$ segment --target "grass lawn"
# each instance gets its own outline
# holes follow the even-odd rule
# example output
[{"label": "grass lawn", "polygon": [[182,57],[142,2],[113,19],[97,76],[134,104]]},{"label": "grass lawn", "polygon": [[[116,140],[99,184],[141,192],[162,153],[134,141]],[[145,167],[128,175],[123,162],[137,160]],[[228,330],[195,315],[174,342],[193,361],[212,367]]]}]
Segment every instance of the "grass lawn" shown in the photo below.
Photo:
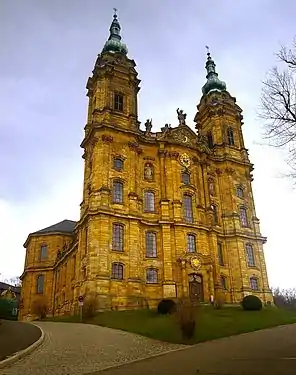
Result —
[{"label": "grass lawn", "polygon": [[[285,324],[296,323],[296,312],[292,311],[275,308],[266,308],[260,311],[245,311],[240,307],[225,307],[219,311],[210,306],[201,306],[197,312],[196,328],[194,338],[190,340],[190,344],[219,338],[246,332],[253,331],[269,327]],[[98,313],[94,318],[84,321],[88,323],[118,329],[135,333],[152,338],[173,343],[184,343],[182,336],[174,315],[167,316],[158,314],[153,310],[131,310],[127,311],[111,311]],[[55,321],[76,322],[80,319],[76,317],[60,317],[52,319]]]}]

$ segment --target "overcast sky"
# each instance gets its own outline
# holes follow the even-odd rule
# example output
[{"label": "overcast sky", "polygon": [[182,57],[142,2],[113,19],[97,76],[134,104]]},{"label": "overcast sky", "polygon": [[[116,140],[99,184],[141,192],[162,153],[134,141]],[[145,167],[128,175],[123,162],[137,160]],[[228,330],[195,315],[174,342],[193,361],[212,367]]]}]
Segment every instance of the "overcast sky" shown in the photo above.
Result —
[{"label": "overcast sky", "polygon": [[274,54],[282,43],[289,45],[296,33],[295,26],[296,4],[294,0],[285,0],[284,5],[278,0],[223,0],[217,1],[175,0],[40,0],[0,0],[0,252],[0,279],[20,275],[23,270],[25,251],[22,245],[29,233],[65,219],[79,220],[79,205],[82,199],[83,166],[80,145],[86,120],[87,103],[85,85],[96,58],[108,36],[114,6],[118,8],[123,38],[129,49],[129,57],[135,59],[142,84],[139,96],[139,120],[143,123],[146,118],[153,118],[154,130],[158,130],[167,122],[177,126],[176,108],[181,107],[186,112],[189,126],[194,127],[193,119],[205,79],[206,44],[210,47],[220,78],[226,82],[228,91],[237,98],[237,102],[243,109],[245,143],[255,167],[253,184],[257,214],[261,221],[261,233],[269,238],[265,250],[270,285],[286,287],[296,286],[295,267],[296,260],[294,211],[296,207],[296,194],[290,181],[279,176],[286,170],[285,153],[261,145],[262,124],[256,114],[259,103],[261,83],[266,73],[277,61]]}]

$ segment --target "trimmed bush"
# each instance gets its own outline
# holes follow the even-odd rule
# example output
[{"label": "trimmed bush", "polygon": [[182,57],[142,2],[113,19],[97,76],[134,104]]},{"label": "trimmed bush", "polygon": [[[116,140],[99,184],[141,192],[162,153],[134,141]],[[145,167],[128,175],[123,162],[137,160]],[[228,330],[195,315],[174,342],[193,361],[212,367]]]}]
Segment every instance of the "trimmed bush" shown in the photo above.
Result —
[{"label": "trimmed bush", "polygon": [[98,299],[96,295],[93,293],[89,293],[91,294],[87,295],[84,301],[83,308],[83,318],[88,319],[90,319],[96,316],[97,311],[99,307]]},{"label": "trimmed bush", "polygon": [[247,295],[249,296],[245,296],[242,301],[242,306],[244,310],[253,310],[253,311],[257,310],[257,311],[262,309],[262,302],[257,296],[253,295]]},{"label": "trimmed bush", "polygon": [[32,306],[31,313],[35,315],[37,315],[38,319],[40,319],[41,320],[46,318],[48,310],[48,306],[45,297],[39,297],[33,301]]},{"label": "trimmed bush", "polygon": [[160,301],[158,305],[158,313],[163,314],[171,314],[175,312],[176,310],[176,305],[174,301],[170,299],[165,299],[161,301]]}]

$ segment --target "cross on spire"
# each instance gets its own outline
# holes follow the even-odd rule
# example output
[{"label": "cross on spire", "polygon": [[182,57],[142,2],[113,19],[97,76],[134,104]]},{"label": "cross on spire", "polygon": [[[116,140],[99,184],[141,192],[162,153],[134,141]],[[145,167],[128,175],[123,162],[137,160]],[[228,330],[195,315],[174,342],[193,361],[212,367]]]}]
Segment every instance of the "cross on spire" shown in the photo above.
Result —
[{"label": "cross on spire", "polygon": [[118,9],[114,7],[113,9],[114,11],[114,17],[117,17],[117,13]]}]

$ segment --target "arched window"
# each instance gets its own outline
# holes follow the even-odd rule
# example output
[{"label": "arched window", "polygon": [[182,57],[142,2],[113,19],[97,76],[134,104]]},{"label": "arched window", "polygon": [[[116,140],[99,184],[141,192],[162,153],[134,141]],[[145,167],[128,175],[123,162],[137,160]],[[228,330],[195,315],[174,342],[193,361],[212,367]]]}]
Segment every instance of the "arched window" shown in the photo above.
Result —
[{"label": "arched window", "polygon": [[220,266],[224,266],[224,262],[223,247],[221,242],[219,242],[217,243],[218,251],[218,262]]},{"label": "arched window", "polygon": [[220,280],[222,289],[225,290],[227,289],[227,280],[226,276],[221,275]]},{"label": "arched window", "polygon": [[118,157],[117,157],[113,159],[113,168],[118,171],[122,171],[123,169],[123,164],[124,164],[122,159]]},{"label": "arched window", "polygon": [[146,232],[146,257],[152,258],[157,256],[157,248],[156,237],[156,233],[154,232],[149,232]]},{"label": "arched window", "polygon": [[187,234],[187,252],[190,253],[195,253],[196,249],[196,238],[194,234]]},{"label": "arched window", "polygon": [[215,184],[213,180],[214,179],[209,178],[211,179],[208,179],[208,184],[209,194],[213,196],[215,195]]},{"label": "arched window", "polygon": [[123,251],[124,247],[124,227],[122,224],[114,223],[112,227],[112,250],[119,251]]},{"label": "arched window", "polygon": [[230,127],[228,127],[227,132],[227,142],[229,146],[234,146],[235,142],[234,144],[234,133],[232,128]]},{"label": "arched window", "polygon": [[153,180],[154,174],[154,169],[152,164],[150,163],[146,163],[144,167],[144,179],[149,181]]},{"label": "arched window", "polygon": [[251,277],[250,280],[250,288],[255,291],[259,290],[259,285],[258,278],[254,277]]},{"label": "arched window", "polygon": [[210,130],[207,134],[208,147],[211,148],[213,148],[214,145],[213,140],[213,136],[211,131]]},{"label": "arched window", "polygon": [[255,265],[255,260],[253,246],[250,244],[246,244],[246,249],[247,265],[250,267],[254,267]]},{"label": "arched window", "polygon": [[44,275],[39,275],[37,278],[37,288],[36,292],[39,294],[43,294],[44,292]]},{"label": "arched window", "polygon": [[188,185],[190,185],[190,174],[186,172],[182,172],[181,175],[181,179],[183,184]]},{"label": "arched window", "polygon": [[186,194],[183,197],[183,203],[184,217],[187,222],[193,222],[193,217],[192,202],[192,198],[190,195]]},{"label": "arched window", "polygon": [[150,284],[154,284],[158,283],[158,272],[157,270],[153,268],[150,268],[146,270],[146,282]]},{"label": "arched window", "polygon": [[242,226],[246,227],[248,226],[247,209],[244,207],[240,207],[240,221]]},{"label": "arched window", "polygon": [[240,186],[239,185],[236,189],[236,193],[237,197],[242,198],[244,197],[244,191],[242,187]]},{"label": "arched window", "polygon": [[147,212],[154,212],[155,210],[155,196],[154,192],[149,191],[145,191],[144,194],[144,211]]},{"label": "arched window", "polygon": [[217,207],[216,205],[212,203],[210,207],[213,213],[213,225],[217,225],[218,223],[218,212]]},{"label": "arched window", "polygon": [[111,278],[113,279],[122,280],[123,278],[123,264],[114,262],[116,263],[112,263],[112,273]]},{"label": "arched window", "polygon": [[47,245],[46,244],[42,244],[40,250],[40,261],[46,260],[48,255],[47,249]]},{"label": "arched window", "polygon": [[119,181],[114,181],[113,184],[113,202],[116,203],[123,203],[123,183]]}]

